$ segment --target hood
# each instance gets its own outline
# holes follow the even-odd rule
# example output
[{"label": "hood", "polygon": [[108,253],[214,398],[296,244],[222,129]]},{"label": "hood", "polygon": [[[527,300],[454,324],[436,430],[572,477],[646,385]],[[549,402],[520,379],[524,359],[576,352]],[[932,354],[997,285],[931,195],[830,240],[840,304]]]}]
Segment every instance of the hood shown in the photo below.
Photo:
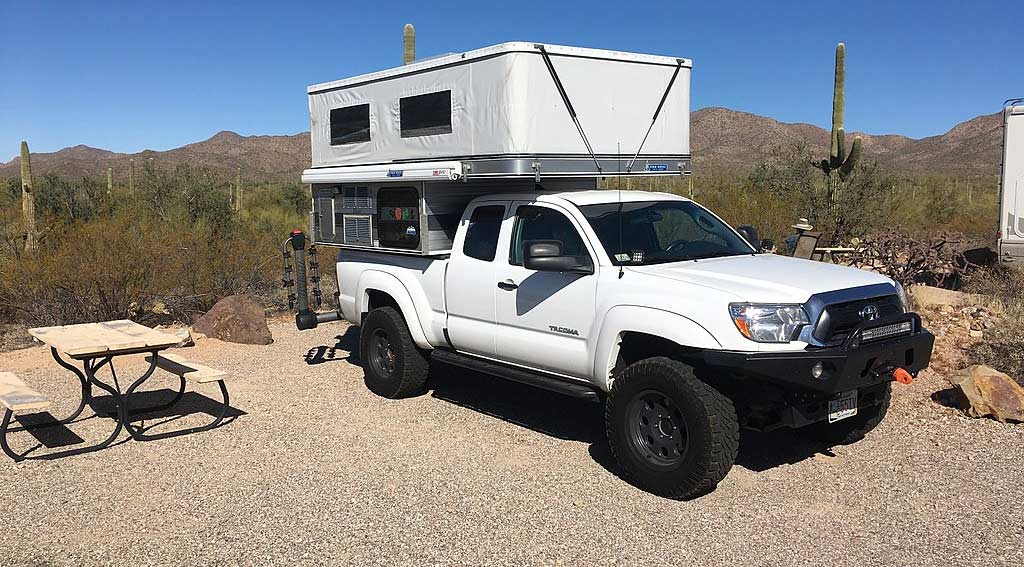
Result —
[{"label": "hood", "polygon": [[892,280],[876,273],[844,266],[771,254],[757,254],[643,266],[635,266],[628,269],[641,273],[717,289],[734,295],[743,301],[763,303],[803,303],[812,295],[824,292],[883,283],[892,284]]}]

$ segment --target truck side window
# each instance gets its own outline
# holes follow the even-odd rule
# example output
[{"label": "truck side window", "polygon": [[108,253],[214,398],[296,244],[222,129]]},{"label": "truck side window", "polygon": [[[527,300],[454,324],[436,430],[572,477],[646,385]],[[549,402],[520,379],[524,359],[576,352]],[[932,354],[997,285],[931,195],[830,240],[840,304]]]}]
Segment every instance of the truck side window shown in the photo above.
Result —
[{"label": "truck side window", "polygon": [[480,206],[475,209],[469,221],[465,237],[463,252],[466,256],[489,262],[494,260],[496,252],[501,223],[504,216],[505,206],[498,205],[496,206]]},{"label": "truck side window", "polygon": [[523,242],[534,240],[557,240],[563,242],[563,255],[582,256],[590,257],[587,249],[577,230],[570,220],[563,214],[556,210],[544,207],[532,206],[520,206],[517,210],[509,259],[509,263],[513,265],[523,265]]}]

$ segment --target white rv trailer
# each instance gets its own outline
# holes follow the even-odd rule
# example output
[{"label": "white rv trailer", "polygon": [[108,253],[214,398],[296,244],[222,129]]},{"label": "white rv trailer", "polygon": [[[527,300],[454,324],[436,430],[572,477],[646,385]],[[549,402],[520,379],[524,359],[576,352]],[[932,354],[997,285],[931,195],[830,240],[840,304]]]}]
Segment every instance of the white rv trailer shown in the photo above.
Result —
[{"label": "white rv trailer", "polygon": [[1005,263],[1019,267],[1024,266],[1024,98],[1008,100],[1004,105],[1003,114],[1003,136],[1000,181],[1000,201],[998,245],[999,258]]},{"label": "white rv trailer", "polygon": [[449,254],[460,215],[471,198],[492,192],[594,189],[600,177],[619,175],[682,175],[690,173],[689,118],[691,60],[595,49],[515,42],[419,61],[408,65],[308,87],[313,165],[301,177],[313,190],[311,233],[316,244],[426,255]]}]

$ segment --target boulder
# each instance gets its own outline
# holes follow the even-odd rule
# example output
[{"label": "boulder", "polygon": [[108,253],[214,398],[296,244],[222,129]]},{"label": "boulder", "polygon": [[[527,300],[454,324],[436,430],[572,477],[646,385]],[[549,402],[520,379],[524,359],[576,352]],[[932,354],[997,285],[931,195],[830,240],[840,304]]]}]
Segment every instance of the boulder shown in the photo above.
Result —
[{"label": "boulder", "polygon": [[195,322],[192,329],[205,336],[235,343],[265,345],[272,343],[273,339],[268,326],[265,311],[261,303],[251,296],[233,295],[222,299],[215,304],[212,309]]},{"label": "boulder", "polygon": [[978,296],[972,294],[930,286],[914,285],[907,291],[912,304],[918,310],[927,309],[942,313],[952,313],[958,308],[975,303]]},{"label": "boulder", "polygon": [[973,365],[962,370],[950,379],[954,386],[954,394],[959,398],[957,406],[972,417],[991,417],[1001,422],[1024,422],[1024,388],[1015,382],[1010,376],[984,365]]}]

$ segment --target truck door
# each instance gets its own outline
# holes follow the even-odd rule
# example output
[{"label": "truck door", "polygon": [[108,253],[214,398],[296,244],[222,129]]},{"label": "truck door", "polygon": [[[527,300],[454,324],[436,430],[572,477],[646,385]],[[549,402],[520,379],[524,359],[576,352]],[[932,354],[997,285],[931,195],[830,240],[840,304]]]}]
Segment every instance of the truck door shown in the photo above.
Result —
[{"label": "truck door", "polygon": [[495,307],[496,279],[495,268],[500,230],[506,215],[507,205],[502,202],[486,202],[469,206],[463,218],[463,228],[455,240],[445,279],[445,299],[447,314],[447,326],[449,339],[456,350],[492,358],[496,355],[495,344],[496,328]]},{"label": "truck door", "polygon": [[531,240],[560,240],[564,251],[568,255],[589,255],[596,267],[596,255],[584,238],[575,220],[560,207],[545,203],[515,202],[512,206],[512,231],[503,231],[492,288],[496,289],[497,353],[499,360],[581,378],[590,377],[592,366],[587,347],[588,341],[595,329],[595,305],[598,274],[585,275],[572,273],[542,272],[524,269],[522,260],[523,242]]}]

